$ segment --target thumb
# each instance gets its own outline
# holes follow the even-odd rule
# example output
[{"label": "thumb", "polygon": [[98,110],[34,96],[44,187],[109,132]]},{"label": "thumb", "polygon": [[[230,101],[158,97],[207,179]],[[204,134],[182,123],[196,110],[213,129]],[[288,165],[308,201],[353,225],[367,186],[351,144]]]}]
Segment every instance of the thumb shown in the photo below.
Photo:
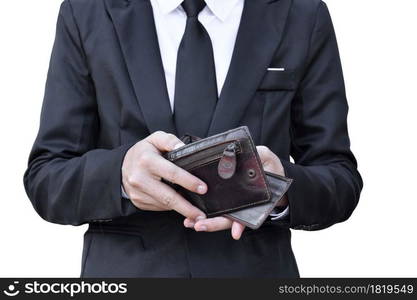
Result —
[{"label": "thumb", "polygon": [[245,228],[245,225],[241,224],[237,222],[233,222],[231,230],[231,232],[233,239],[238,240],[240,239]]}]

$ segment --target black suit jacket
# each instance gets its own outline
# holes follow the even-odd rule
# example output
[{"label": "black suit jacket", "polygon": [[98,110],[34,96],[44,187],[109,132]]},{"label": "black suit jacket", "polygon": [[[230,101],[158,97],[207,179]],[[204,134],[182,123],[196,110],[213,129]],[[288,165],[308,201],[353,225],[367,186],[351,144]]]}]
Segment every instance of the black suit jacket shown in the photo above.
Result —
[{"label": "black suit jacket", "polygon": [[[137,210],[130,201],[121,197],[121,166],[125,153],[133,144],[158,130],[176,133],[171,113],[150,1],[146,0],[65,0],[61,6],[46,87],[39,132],[30,156],[24,179],[26,191],[39,215],[50,222],[75,225],[90,223],[85,236],[81,276],[210,277],[295,277],[299,275],[290,242],[290,228],[310,230],[322,229],[348,218],[357,204],[362,186],[355,159],[350,150],[346,121],[348,110],[341,67],[334,30],[325,4],[318,0],[246,0],[232,61],[219,101],[212,119],[208,136],[242,125],[248,126],[257,145],[266,145],[281,158],[286,174],[295,180],[289,192],[290,218],[287,224],[268,221],[257,231],[246,230],[239,241],[232,240],[229,232],[197,233],[182,226],[183,217],[174,212],[154,212]],[[285,68],[285,71],[268,71],[268,68]],[[200,120],[190,120],[191,127]],[[296,164],[288,161],[291,154]]]}]

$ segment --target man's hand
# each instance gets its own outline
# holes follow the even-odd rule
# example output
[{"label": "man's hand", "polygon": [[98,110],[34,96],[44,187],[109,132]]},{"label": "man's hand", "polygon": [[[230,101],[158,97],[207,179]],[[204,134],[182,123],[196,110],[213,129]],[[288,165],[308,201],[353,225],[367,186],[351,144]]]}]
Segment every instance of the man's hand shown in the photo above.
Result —
[{"label": "man's hand", "polygon": [[257,146],[257,150],[261,160],[264,170],[273,173],[283,176],[285,176],[285,172],[282,164],[280,160],[268,147],[264,146]]},{"label": "man's hand", "polygon": [[152,134],[145,139],[140,141],[127,151],[122,167],[122,180],[124,189],[132,202],[138,209],[153,211],[163,211],[174,210],[191,220],[195,221],[205,218],[205,214],[200,210],[192,205],[173,189],[169,186],[161,181],[162,178],[168,181],[179,185],[193,192],[204,194],[207,192],[207,185],[198,178],[183,169],[178,167],[161,156],[161,152],[170,151],[185,144],[174,135],[159,131]]},{"label": "man's hand", "polygon": [[[189,228],[193,228],[197,231],[202,231],[211,232],[229,229],[231,228],[232,237],[236,240],[240,239],[241,236],[245,228],[245,226],[235,221],[233,221],[225,217],[217,217],[213,218],[210,218],[194,222],[187,217],[184,221],[184,226]],[[285,176],[284,169],[279,158],[268,148],[265,146],[257,146],[257,150],[259,154],[264,170],[273,173]]]}]

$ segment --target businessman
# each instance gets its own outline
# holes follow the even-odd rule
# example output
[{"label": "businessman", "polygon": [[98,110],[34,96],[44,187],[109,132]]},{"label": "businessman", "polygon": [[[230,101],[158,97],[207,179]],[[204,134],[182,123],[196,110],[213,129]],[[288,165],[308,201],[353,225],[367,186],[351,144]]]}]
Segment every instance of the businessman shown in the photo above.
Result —
[{"label": "businessman", "polygon": [[[28,196],[39,215],[49,222],[74,225],[90,224],[85,234],[81,271],[81,277],[298,277],[299,273],[291,246],[290,229],[319,230],[348,219],[357,205],[362,185],[355,158],[351,152],[347,128],[348,108],[336,39],[328,9],[320,0],[66,0],[61,5],[46,87],[39,132],[30,155],[24,182]],[[186,133],[206,137],[243,125],[249,126],[265,169],[295,179],[285,200],[258,230],[251,230],[224,217],[209,218],[164,182],[170,181],[196,193],[205,194],[210,187],[203,181],[164,159],[161,154],[183,145],[179,137]]]}]

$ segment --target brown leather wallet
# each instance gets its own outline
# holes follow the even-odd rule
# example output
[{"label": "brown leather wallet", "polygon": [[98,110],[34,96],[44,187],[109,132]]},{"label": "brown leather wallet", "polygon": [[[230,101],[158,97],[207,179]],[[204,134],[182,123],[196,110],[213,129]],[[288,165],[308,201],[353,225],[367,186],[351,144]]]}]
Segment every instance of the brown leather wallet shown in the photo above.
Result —
[{"label": "brown leather wallet", "polygon": [[[258,209],[256,213],[242,213],[238,215],[231,215],[253,228],[258,227],[259,223],[264,221],[265,209],[269,210],[268,215],[273,206],[271,200],[277,201],[282,198],[283,193],[277,197],[272,195],[269,180],[265,173],[248,128],[243,126],[203,139],[189,135],[181,137],[185,145],[164,155],[167,159],[204,181],[208,186],[208,193],[201,195],[189,191],[177,185],[173,185],[187,200],[200,209],[209,217],[228,214],[269,203],[262,211]],[[284,182],[291,185],[290,180]]]}]

